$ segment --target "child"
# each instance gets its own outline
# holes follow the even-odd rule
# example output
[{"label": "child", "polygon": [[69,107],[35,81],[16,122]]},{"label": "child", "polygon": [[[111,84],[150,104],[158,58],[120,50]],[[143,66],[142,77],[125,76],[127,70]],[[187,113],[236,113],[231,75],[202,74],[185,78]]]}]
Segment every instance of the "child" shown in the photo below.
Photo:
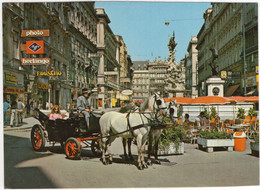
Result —
[{"label": "child", "polygon": [[51,113],[49,117],[50,120],[62,119],[62,115],[61,115],[59,106],[58,105],[54,105],[52,108]]}]

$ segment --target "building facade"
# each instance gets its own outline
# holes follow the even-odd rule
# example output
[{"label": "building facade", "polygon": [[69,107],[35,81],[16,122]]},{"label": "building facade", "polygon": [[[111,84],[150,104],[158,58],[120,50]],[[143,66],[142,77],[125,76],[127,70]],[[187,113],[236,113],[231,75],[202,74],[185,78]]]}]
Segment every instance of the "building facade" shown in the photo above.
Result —
[{"label": "building facade", "polygon": [[[169,66],[167,63],[160,60],[155,59],[153,62],[149,62],[148,65],[149,76],[150,82],[149,81],[150,85],[149,89],[150,93],[151,93],[159,91],[161,92],[165,92],[165,88],[167,85],[168,84],[164,81],[167,79],[167,73]],[[167,94],[164,94],[164,98],[165,96]]]},{"label": "building facade", "polygon": [[[212,54],[209,48],[213,48],[218,56],[214,63],[218,65],[217,69],[219,77],[225,78],[225,96],[240,95],[245,95],[250,91],[257,88],[256,78],[257,74],[255,72],[258,60],[257,33],[257,4],[253,3],[212,3],[212,7],[205,11],[204,16],[205,21],[197,36],[198,40],[197,50],[198,48],[198,88],[200,96],[206,95],[207,89],[206,91],[205,81],[211,76],[212,76],[210,64],[212,60]],[[247,81],[249,76],[255,80]],[[249,73],[249,67],[252,72]],[[246,81],[246,86],[244,85],[244,81]],[[245,73],[247,77],[243,77]]]},{"label": "building facade", "polygon": [[187,49],[188,53],[185,57],[184,61],[185,69],[185,80],[186,96],[189,97],[194,98],[198,97],[198,92],[197,88],[198,82],[197,84],[198,78],[198,74],[197,76],[198,70],[198,50],[196,49],[197,43],[197,37],[195,36],[193,36],[190,41]]},{"label": "building facade", "polygon": [[[110,96],[109,91],[119,91],[123,89],[120,85],[120,43],[116,38],[108,25],[110,21],[104,10],[100,8],[95,8],[95,2],[67,2],[61,3],[48,2],[44,3],[3,3],[3,69],[4,97],[11,101],[19,96],[29,108],[27,112],[30,112],[30,108],[37,107],[44,110],[47,102],[54,104],[60,105],[61,109],[68,109],[75,104],[76,99],[80,94],[83,87],[94,89],[99,92],[92,95],[92,99],[94,107],[105,107],[105,102]],[[24,47],[28,41],[38,41],[43,41],[44,49],[44,53],[40,54],[27,54]],[[35,65],[25,65],[21,63],[21,58],[50,58],[49,64]],[[21,36],[23,30],[48,30],[50,35],[41,37]],[[125,53],[126,60],[125,69],[130,69],[131,63],[130,56]],[[51,72],[60,74],[49,76],[45,74]],[[126,72],[126,78],[131,75]],[[127,81],[127,86],[131,82]]]},{"label": "building facade", "polygon": [[132,83],[133,97],[132,95],[133,102],[137,103],[141,103],[149,97],[149,91],[150,81],[148,67],[149,62],[148,60],[146,61],[133,61],[133,78]]}]

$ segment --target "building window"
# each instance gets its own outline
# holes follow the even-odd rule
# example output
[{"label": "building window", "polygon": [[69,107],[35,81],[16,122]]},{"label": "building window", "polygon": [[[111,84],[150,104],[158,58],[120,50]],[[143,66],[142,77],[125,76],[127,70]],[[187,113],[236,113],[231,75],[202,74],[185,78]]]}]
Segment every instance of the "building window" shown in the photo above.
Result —
[{"label": "building window", "polygon": [[13,36],[13,57],[17,59],[19,59],[19,53],[18,40],[18,36],[19,36],[17,31],[14,31]]}]

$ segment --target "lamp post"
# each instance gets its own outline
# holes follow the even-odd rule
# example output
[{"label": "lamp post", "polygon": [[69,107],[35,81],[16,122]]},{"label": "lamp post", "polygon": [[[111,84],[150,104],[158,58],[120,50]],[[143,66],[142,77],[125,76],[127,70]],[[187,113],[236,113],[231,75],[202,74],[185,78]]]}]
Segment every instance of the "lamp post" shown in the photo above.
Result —
[{"label": "lamp post", "polygon": [[246,96],[246,72],[247,68],[246,67],[246,60],[245,45],[245,14],[244,5],[245,5],[243,2],[242,7],[242,35],[243,51],[243,60],[244,76],[244,96]]}]

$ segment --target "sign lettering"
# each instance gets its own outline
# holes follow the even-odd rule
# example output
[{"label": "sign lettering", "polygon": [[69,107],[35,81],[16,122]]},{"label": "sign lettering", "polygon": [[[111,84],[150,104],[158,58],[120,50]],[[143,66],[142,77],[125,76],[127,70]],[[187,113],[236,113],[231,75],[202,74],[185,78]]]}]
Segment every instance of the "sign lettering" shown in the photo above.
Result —
[{"label": "sign lettering", "polygon": [[21,58],[21,64],[24,65],[49,65],[50,63],[50,58]]},{"label": "sign lettering", "polygon": [[60,71],[37,71],[37,76],[58,76],[62,75],[62,72]]},{"label": "sign lettering", "polygon": [[50,31],[48,30],[50,29],[44,29],[42,30],[22,30],[21,35],[21,37],[40,37],[49,36]]},{"label": "sign lettering", "polygon": [[16,75],[9,73],[5,73],[5,82],[9,84],[17,84],[18,79],[17,79]]}]

